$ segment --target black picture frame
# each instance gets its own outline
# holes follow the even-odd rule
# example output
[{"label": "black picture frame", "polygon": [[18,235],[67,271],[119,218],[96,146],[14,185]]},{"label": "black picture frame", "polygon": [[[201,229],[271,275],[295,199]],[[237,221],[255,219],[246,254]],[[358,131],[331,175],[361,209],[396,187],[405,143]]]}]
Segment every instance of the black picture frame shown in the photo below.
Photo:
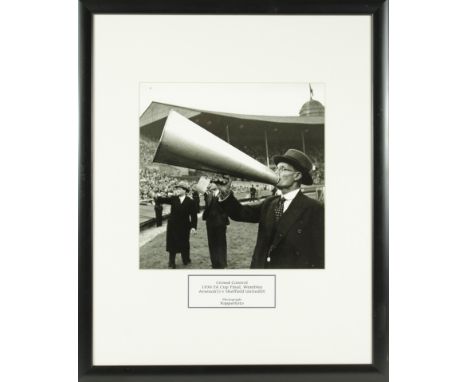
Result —
[{"label": "black picture frame", "polygon": [[[388,67],[388,1],[376,0],[272,0],[225,0],[221,2],[214,0],[200,1],[172,0],[80,0],[79,7],[80,145],[79,150],[79,354],[78,360],[79,382],[126,381],[140,382],[147,381],[216,381],[222,378],[226,381],[284,381],[337,382],[388,381],[388,340],[389,336],[388,309],[388,252],[389,245],[388,232]],[[92,138],[91,129],[92,97],[92,79],[93,17],[97,14],[245,14],[278,15],[308,14],[313,15],[372,15],[372,80],[373,168],[372,265],[373,269],[372,312],[372,364],[358,365],[316,365],[192,366],[92,366],[93,308],[92,257],[93,253],[92,176]]]}]

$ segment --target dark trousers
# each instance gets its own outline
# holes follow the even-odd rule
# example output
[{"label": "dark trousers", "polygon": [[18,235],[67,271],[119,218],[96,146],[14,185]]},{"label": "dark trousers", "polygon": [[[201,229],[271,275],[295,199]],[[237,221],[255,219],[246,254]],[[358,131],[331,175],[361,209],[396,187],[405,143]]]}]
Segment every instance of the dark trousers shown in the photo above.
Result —
[{"label": "dark trousers", "polygon": [[[184,265],[189,264],[187,263],[191,262],[190,255],[190,250],[189,248],[181,252],[182,261]],[[169,266],[171,267],[175,267],[175,264],[176,252],[169,252]]]},{"label": "dark trousers", "polygon": [[222,269],[227,267],[227,254],[226,231],[226,226],[212,227],[207,227],[208,244],[209,248],[210,258],[212,264],[212,268],[217,269]]},{"label": "dark trousers", "polygon": [[158,227],[162,226],[162,212],[156,212],[156,226]]},{"label": "dark trousers", "polygon": [[163,210],[162,206],[158,205],[154,207],[155,212],[156,222],[156,226],[158,227],[162,226],[162,222]]}]

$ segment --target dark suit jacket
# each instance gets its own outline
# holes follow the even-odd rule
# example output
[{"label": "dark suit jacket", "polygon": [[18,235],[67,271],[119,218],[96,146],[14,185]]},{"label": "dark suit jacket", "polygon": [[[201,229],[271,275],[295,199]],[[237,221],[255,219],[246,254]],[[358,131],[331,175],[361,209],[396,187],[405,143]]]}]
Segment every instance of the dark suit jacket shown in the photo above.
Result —
[{"label": "dark suit jacket", "polygon": [[196,212],[199,213],[200,211],[200,197],[198,192],[197,191],[193,191],[192,196],[192,198],[195,204],[196,208]]},{"label": "dark suit jacket", "polygon": [[225,226],[229,225],[229,221],[228,217],[226,213],[220,206],[218,200],[210,191],[205,194],[205,209],[202,216],[202,219],[205,220],[208,227],[218,227]]},{"label": "dark suit jacket", "polygon": [[174,196],[166,198],[162,197],[157,198],[158,203],[171,204],[171,211],[168,220],[166,235],[166,251],[178,253],[179,252],[189,250],[189,237],[191,228],[197,228],[197,216],[195,202],[187,196],[185,198],[183,203],[181,204],[178,196]]},{"label": "dark suit jacket", "polygon": [[[257,205],[241,205],[232,194],[225,200],[219,203],[233,220],[246,222],[259,223],[257,241],[251,263],[251,268],[324,268],[324,210],[321,204],[299,192],[276,224],[273,210],[279,201],[280,196],[272,196]],[[270,262],[267,262],[267,257],[270,257]]]}]

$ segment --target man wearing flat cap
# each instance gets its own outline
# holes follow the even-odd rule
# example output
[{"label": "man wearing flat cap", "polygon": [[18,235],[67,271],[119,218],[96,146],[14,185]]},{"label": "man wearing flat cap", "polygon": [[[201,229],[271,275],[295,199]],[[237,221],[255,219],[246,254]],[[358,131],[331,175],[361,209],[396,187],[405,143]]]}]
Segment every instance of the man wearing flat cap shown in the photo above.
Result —
[{"label": "man wearing flat cap", "polygon": [[301,191],[301,184],[312,185],[312,161],[302,152],[295,149],[288,149],[284,155],[273,157],[279,179],[276,187],[282,194],[269,197],[257,205],[241,205],[233,195],[230,189],[230,181],[223,185],[217,185],[221,193],[220,204],[232,220],[259,224],[256,244],[251,263],[251,268],[324,268],[324,210],[322,204],[304,195]]},{"label": "man wearing flat cap", "polygon": [[186,195],[191,190],[188,184],[184,182],[179,182],[176,186],[174,191],[175,195],[171,197],[158,197],[157,202],[171,205],[171,209],[168,221],[166,235],[166,251],[169,252],[169,268],[176,268],[175,258],[177,253],[181,253],[182,260],[184,265],[191,263],[190,254],[190,244],[189,239],[191,233],[195,234],[197,227],[197,216],[195,202]]}]

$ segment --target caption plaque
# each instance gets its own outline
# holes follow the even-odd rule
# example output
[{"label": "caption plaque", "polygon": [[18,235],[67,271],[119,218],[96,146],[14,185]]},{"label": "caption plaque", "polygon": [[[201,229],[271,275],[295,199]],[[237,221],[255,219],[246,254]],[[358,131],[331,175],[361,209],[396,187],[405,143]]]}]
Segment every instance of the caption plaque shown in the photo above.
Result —
[{"label": "caption plaque", "polygon": [[276,308],[276,275],[188,275],[188,308]]}]

